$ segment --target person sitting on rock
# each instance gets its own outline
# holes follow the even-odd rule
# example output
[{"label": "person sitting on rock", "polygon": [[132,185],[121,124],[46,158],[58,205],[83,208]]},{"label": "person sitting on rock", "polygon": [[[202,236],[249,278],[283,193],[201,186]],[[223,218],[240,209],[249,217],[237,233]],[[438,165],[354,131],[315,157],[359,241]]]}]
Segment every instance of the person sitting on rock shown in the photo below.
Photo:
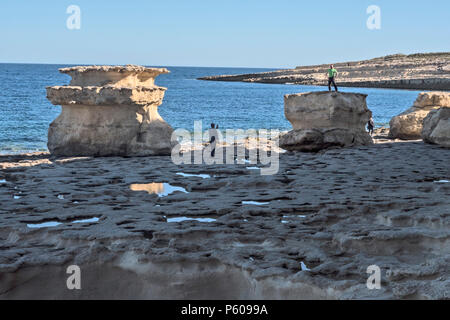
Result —
[{"label": "person sitting on rock", "polygon": [[369,133],[372,137],[374,130],[374,122],[372,116],[368,122],[367,128],[369,132]]},{"label": "person sitting on rock", "polygon": [[328,79],[328,85],[329,91],[332,91],[331,86],[332,83],[334,87],[336,92],[338,92],[338,90],[337,86],[335,82],[335,77],[336,77],[338,73],[336,69],[335,69],[333,65],[330,65],[330,67],[327,71]]}]

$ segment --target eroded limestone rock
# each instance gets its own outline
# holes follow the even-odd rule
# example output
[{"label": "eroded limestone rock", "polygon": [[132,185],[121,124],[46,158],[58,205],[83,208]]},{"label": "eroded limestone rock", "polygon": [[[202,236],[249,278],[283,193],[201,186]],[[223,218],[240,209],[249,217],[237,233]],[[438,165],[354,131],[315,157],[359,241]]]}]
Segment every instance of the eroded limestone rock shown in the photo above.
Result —
[{"label": "eroded limestone rock", "polygon": [[56,120],[51,123],[48,134],[48,148],[53,155],[64,156],[109,156],[113,155],[126,156],[169,155],[172,146],[171,139],[173,129],[161,117],[158,112],[158,107],[162,102],[166,88],[156,86],[153,81],[157,75],[170,72],[164,68],[149,68],[138,66],[128,65],[126,66],[89,66],[64,68],[59,71],[69,75],[73,78],[68,86],[56,86],[47,88],[47,97],[53,104],[62,106],[62,111]]},{"label": "eroded limestone rock", "polygon": [[[450,196],[450,150],[419,142],[396,143],[391,141],[368,147],[359,147],[313,153],[280,153],[280,169],[277,174],[264,176],[248,167],[255,164],[215,165],[176,164],[164,157],[140,157],[132,160],[120,157],[72,157],[55,159],[46,154],[0,156],[0,299],[326,299],[449,299],[450,289]],[[81,290],[68,290],[66,284],[69,275],[66,271],[71,264],[81,267]],[[380,290],[368,290],[366,283],[368,279],[367,266],[380,266],[382,283]],[[184,188],[188,193],[178,190],[160,198],[158,183]],[[180,217],[192,218],[188,220],[172,221]],[[185,177],[180,172],[196,176]]]},{"label": "eroded limestone rock", "polygon": [[285,96],[285,116],[291,123],[294,130],[280,137],[280,147],[287,150],[294,151],[317,151],[332,147],[345,147],[361,145],[369,145],[373,143],[372,139],[365,129],[365,127],[372,114],[366,104],[366,95],[352,93],[310,92]]},{"label": "eroded limestone rock", "polygon": [[390,122],[390,132],[389,134],[390,138],[396,138],[406,140],[416,140],[421,138],[421,136],[423,125],[423,120],[426,118],[430,111],[444,107],[450,107],[450,93],[446,92],[425,92],[420,94],[412,107],[397,116],[393,117]]},{"label": "eroded limestone rock", "polygon": [[423,122],[423,126],[422,137],[425,142],[433,144],[437,144],[445,147],[450,148],[450,107],[448,108],[444,107],[430,112]]}]

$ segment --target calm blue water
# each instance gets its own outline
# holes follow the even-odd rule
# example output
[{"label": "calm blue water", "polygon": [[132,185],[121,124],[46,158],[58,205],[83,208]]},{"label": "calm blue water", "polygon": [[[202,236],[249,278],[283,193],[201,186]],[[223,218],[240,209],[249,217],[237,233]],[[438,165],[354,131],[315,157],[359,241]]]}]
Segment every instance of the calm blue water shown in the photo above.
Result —
[{"label": "calm blue water", "polygon": [[[223,74],[237,74],[269,71],[271,69],[176,67],[167,67],[172,73],[159,76],[156,81],[157,84],[168,88],[163,103],[159,109],[161,116],[175,128],[185,128],[192,131],[194,121],[202,119],[205,130],[211,122],[219,123],[221,129],[228,128],[256,129],[261,128],[286,130],[291,126],[284,116],[283,95],[293,93],[324,90],[324,87],[309,86],[200,81],[195,79],[203,76]],[[49,124],[60,114],[60,107],[52,105],[46,98],[46,86],[69,84],[70,77],[59,73],[58,69],[69,65],[0,64],[0,153],[11,153],[47,150],[47,131]],[[367,102],[374,115],[375,122],[379,126],[388,124],[391,117],[409,108],[413,103],[419,91],[408,91],[380,89],[342,88],[344,92],[358,92],[368,94]]]}]

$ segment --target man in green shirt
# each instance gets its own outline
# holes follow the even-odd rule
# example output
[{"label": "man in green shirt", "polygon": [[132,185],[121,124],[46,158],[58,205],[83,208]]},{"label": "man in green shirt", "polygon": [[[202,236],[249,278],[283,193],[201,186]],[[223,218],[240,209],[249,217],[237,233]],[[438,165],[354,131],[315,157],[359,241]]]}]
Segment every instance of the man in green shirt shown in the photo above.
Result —
[{"label": "man in green shirt", "polygon": [[337,74],[338,74],[336,69],[335,69],[333,65],[330,65],[330,69],[327,70],[328,80],[328,87],[330,92],[331,90],[331,85],[332,83],[337,93],[338,89],[335,82],[335,78]]}]

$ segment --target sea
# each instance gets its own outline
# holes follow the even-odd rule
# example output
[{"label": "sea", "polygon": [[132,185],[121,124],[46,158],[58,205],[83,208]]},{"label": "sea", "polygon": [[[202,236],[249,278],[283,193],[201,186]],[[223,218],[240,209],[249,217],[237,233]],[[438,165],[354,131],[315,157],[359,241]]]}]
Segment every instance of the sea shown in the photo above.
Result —
[{"label": "sea", "polygon": [[[325,87],[282,84],[270,84],[202,81],[196,79],[203,76],[240,74],[270,71],[274,69],[253,68],[184,67],[163,66],[170,70],[169,74],[160,75],[156,80],[156,84],[167,88],[163,103],[158,109],[160,114],[174,129],[183,128],[193,132],[194,121],[201,121],[205,131],[212,122],[218,124],[221,129],[270,129],[289,130],[291,126],[284,116],[284,95],[303,92],[325,90]],[[58,72],[59,68],[68,67],[73,65],[33,64],[0,64],[0,154],[11,154],[41,151],[47,151],[47,133],[49,124],[59,115],[62,107],[53,105],[46,99],[46,86],[65,85],[69,83],[71,77]],[[344,92],[355,92],[368,94],[367,101],[368,106],[372,111],[376,127],[387,126],[391,118],[410,107],[420,91],[365,88],[340,88]]]}]

